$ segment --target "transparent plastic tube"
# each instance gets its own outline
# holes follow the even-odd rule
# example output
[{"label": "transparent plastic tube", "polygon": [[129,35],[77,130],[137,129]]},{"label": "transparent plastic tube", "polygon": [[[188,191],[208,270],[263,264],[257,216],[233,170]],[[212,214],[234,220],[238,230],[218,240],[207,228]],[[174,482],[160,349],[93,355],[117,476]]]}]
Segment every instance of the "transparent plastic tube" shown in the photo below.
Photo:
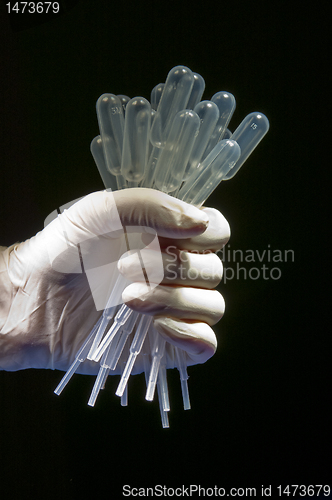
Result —
[{"label": "transparent plastic tube", "polygon": [[202,157],[203,160],[211,151],[222,138],[225,132],[236,107],[236,102],[234,96],[228,92],[222,91],[216,93],[211,99],[217,106],[219,110],[219,118],[214,130],[212,134]]},{"label": "transparent plastic tube", "polygon": [[109,355],[108,364],[110,370],[115,370],[115,369],[123,351],[129,336],[132,332],[134,328],[136,322],[139,316],[139,313],[133,312],[123,326],[121,331],[119,332],[119,336],[118,340],[115,344],[115,347]]},{"label": "transparent plastic tube", "polygon": [[[121,301],[121,296],[124,289],[130,282],[121,275],[119,275],[116,281],[102,315],[101,322],[92,344],[90,351],[87,357],[90,360],[94,360],[94,356],[97,349],[102,339],[106,329],[109,323],[113,317],[116,310],[117,306],[112,304],[119,304]],[[120,252],[120,257],[125,250],[122,244],[122,249]]]},{"label": "transparent plastic tube", "polygon": [[148,163],[146,167],[144,176],[140,185],[148,188],[152,188],[154,183],[155,174],[156,168],[160,154],[161,154],[162,150],[161,148],[153,147],[150,153]]},{"label": "transparent plastic tube", "polygon": [[219,110],[216,104],[210,101],[202,101],[196,105],[194,109],[200,120],[200,126],[198,134],[194,142],[192,150],[190,155],[189,160],[183,175],[183,182],[187,179],[199,164],[212,134],[219,118]]},{"label": "transparent plastic tube", "polygon": [[121,95],[117,95],[122,105],[122,107],[124,115],[125,115],[126,107],[129,101],[130,101],[130,97],[129,97],[125,95],[119,94]]},{"label": "transparent plastic tube", "polygon": [[[124,357],[121,361],[121,377],[126,364],[126,360],[129,354],[128,344],[125,344],[123,354],[124,352]],[[128,406],[128,383],[121,397],[121,406]]]},{"label": "transparent plastic tube", "polygon": [[231,140],[221,140],[215,147],[199,167],[192,175],[178,192],[178,198],[196,206],[201,206],[204,202],[216,188],[221,181],[230,170],[235,165],[241,154],[240,148],[236,142]]},{"label": "transparent plastic tube", "polygon": [[[95,402],[100,391],[103,387],[110,370],[114,359],[114,351],[112,342],[118,330],[118,326],[126,323],[129,331],[128,335],[130,334],[136,320],[137,315],[130,309],[123,305],[116,316],[115,321],[110,330],[112,334],[105,337],[105,347],[102,351],[102,355],[100,365],[100,369],[87,405],[94,406]],[[123,391],[121,405],[127,400],[127,396]],[[121,355],[124,344],[117,358],[116,363]],[[98,356],[99,361],[100,356]],[[132,321],[133,316],[134,320]]]},{"label": "transparent plastic tube", "polygon": [[103,94],[97,101],[96,107],[99,126],[104,152],[105,161],[108,169],[113,175],[117,175],[121,173],[121,159],[123,143],[124,123],[124,119],[122,103],[118,97],[112,94]]},{"label": "transparent plastic tube", "polygon": [[232,132],[227,128],[224,133],[222,137],[222,139],[230,139],[232,135]]},{"label": "transparent plastic tube", "polygon": [[164,147],[174,118],[177,113],[186,108],[194,83],[194,76],[190,69],[184,66],[176,66],[168,74],[155,117],[151,131],[150,139],[153,145],[157,147]]},{"label": "transparent plastic tube", "polygon": [[259,112],[253,112],[246,116],[231,136],[231,140],[237,141],[241,149],[241,155],[234,168],[226,175],[224,180],[229,180],[237,173],[243,164],[269,130],[269,122],[266,116]]},{"label": "transparent plastic tube", "polygon": [[163,356],[161,359],[159,368],[157,384],[159,388],[158,395],[158,397],[160,397],[162,404],[163,411],[166,412],[170,411],[170,406],[168,386],[167,381],[166,359],[165,352]]},{"label": "transparent plastic tube", "polygon": [[154,181],[157,189],[164,192],[171,192],[175,190],[181,185],[183,177],[184,170],[188,162],[195,138],[198,133],[200,125],[200,120],[198,116],[194,111],[189,110],[185,110],[180,112],[175,116],[166,144],[159,157],[156,167]]},{"label": "transparent plastic tube", "polygon": [[193,73],[194,81],[191,93],[188,102],[186,106],[187,109],[192,109],[192,111],[195,107],[200,101],[205,89],[205,82],[202,76],[197,73]]},{"label": "transparent plastic tube", "polygon": [[113,318],[113,317],[116,307],[111,307],[113,308],[106,308],[103,313],[100,324],[93,341],[92,345],[88,354],[87,357],[90,361],[94,359],[93,355],[98,345],[101,340],[108,325]]},{"label": "transparent plastic tube", "polygon": [[232,117],[236,107],[236,102],[235,97],[230,92],[220,91],[213,95],[211,101],[215,103],[219,110],[219,118],[217,124],[219,126],[223,126],[223,130],[227,130],[226,129]]},{"label": "transparent plastic tube", "polygon": [[189,396],[188,385],[187,381],[189,377],[188,378],[187,370],[186,353],[181,349],[175,347],[176,364],[180,374],[181,388],[183,401],[184,409],[187,410],[191,408]]},{"label": "transparent plastic tube", "polygon": [[135,97],[128,102],[126,109],[126,115],[124,131],[123,146],[121,165],[121,173],[127,181],[138,183],[142,180],[147,160],[149,140],[151,116],[151,107],[149,102],[142,97]]},{"label": "transparent plastic tube", "polygon": [[103,94],[97,101],[96,107],[100,133],[103,149],[105,162],[109,172],[116,176],[118,187],[120,189],[127,187],[126,183],[121,175],[121,160],[123,143],[124,123],[124,117],[122,104],[119,98],[113,94]]},{"label": "transparent plastic tube", "polygon": [[92,141],[90,145],[90,149],[96,165],[102,180],[105,187],[113,191],[117,190],[117,184],[116,177],[107,169],[104,157],[102,142],[101,136],[96,136]]},{"label": "transparent plastic tube", "polygon": [[[148,140],[148,155],[147,162],[149,161],[151,153],[154,148],[154,147],[149,139]],[[154,119],[156,114],[156,111],[155,110],[151,108],[151,114],[150,127],[150,131],[153,124]],[[146,172],[147,166],[146,164],[145,167],[144,172],[143,179],[144,177]],[[150,132],[149,133],[150,135]]]},{"label": "transparent plastic tube", "polygon": [[100,365],[100,368],[96,379],[91,393],[88,401],[88,405],[90,406],[94,406],[97,398],[101,389],[103,386],[108,373],[108,367],[104,364],[104,360],[107,356],[108,352],[106,352],[104,356]]},{"label": "transparent plastic tube", "polygon": [[145,399],[149,401],[153,400],[159,370],[161,358],[162,358],[164,354],[166,341],[155,329],[153,329],[154,335],[154,340],[153,345],[151,351],[152,362],[151,363],[151,368],[147,388],[146,395]]},{"label": "transparent plastic tube", "polygon": [[165,84],[163,83],[161,83],[157,85],[152,89],[150,98],[151,104],[151,106],[153,110],[157,110],[162,94]]},{"label": "transparent plastic tube", "polygon": [[132,343],[130,347],[130,354],[126,366],[124,370],[118,387],[116,393],[117,396],[122,396],[126,386],[132,370],[136,359],[141,350],[151,322],[153,317],[143,315],[140,320]]},{"label": "transparent plastic tube", "polygon": [[80,348],[75,357],[75,359],[54,391],[55,394],[60,395],[61,393],[80,365],[85,360],[90,349],[91,344],[101,322],[102,318],[100,318]]},{"label": "transparent plastic tube", "polygon": [[159,383],[157,383],[158,399],[162,425],[163,428],[169,428],[169,424],[168,411],[164,410],[163,403],[163,397],[162,390]]},{"label": "transparent plastic tube", "polygon": [[116,334],[120,329],[127,321],[132,314],[134,314],[133,310],[129,308],[124,304],[123,304],[118,312],[115,317],[112,325],[101,342],[90,355],[90,359],[95,361],[99,361],[99,360],[112,341]]}]

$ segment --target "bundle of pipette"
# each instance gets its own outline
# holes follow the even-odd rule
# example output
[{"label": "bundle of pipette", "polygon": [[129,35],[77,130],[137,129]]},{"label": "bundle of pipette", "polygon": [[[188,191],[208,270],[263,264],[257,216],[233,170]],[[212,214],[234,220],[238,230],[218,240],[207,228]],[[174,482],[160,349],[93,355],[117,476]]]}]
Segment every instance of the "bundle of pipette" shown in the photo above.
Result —
[{"label": "bundle of pipette", "polygon": [[[232,133],[227,128],[236,106],[234,97],[231,93],[222,91],[217,93],[209,100],[200,101],[205,87],[204,79],[184,66],[177,66],[170,71],[164,84],[155,85],[151,93],[151,102],[142,97],[130,98],[124,95],[104,94],[97,101],[97,112],[100,134],[91,142],[91,151],[105,187],[113,190],[136,187],[153,188],[200,207],[220,183],[233,177],[270,128],[268,120],[262,113],[254,112],[248,115]],[[128,380],[138,357],[143,365],[147,387],[145,399],[152,402],[157,387],[162,426],[169,427],[168,413],[170,409],[166,372],[166,367],[177,368],[179,372],[184,409],[190,409],[186,352],[166,341],[153,327],[152,316],[137,313],[121,302],[120,295],[129,282],[120,276],[117,280],[101,317],[77,353],[74,361],[55,390],[55,394],[60,394],[81,363],[88,359],[101,365],[88,404],[93,406],[110,372],[120,368],[121,378],[115,394],[121,398],[121,405],[127,405],[127,390]],[[125,227],[123,253],[131,249]]]}]

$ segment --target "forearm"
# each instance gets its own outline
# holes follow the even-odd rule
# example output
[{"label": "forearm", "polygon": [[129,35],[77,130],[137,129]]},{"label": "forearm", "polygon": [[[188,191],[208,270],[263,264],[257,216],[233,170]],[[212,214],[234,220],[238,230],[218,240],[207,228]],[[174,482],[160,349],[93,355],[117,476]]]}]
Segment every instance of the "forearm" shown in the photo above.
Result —
[{"label": "forearm", "polygon": [[35,328],[31,328],[31,315],[33,309],[29,295],[24,288],[21,283],[15,283],[15,273],[13,274],[11,267],[11,262],[19,244],[15,244],[7,248],[0,246],[0,370],[14,371],[32,367],[38,367],[39,363],[31,363],[31,355],[38,350],[38,357],[44,365],[47,355],[48,348],[40,349],[38,340],[34,339]]}]

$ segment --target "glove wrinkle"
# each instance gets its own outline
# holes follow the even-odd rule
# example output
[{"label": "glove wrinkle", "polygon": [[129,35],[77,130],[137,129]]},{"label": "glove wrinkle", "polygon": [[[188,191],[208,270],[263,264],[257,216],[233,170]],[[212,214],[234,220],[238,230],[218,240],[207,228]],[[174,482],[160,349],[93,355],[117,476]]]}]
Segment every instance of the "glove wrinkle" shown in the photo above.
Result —
[{"label": "glove wrinkle", "polygon": [[[208,218],[207,214],[199,209],[159,191],[142,188],[133,188],[135,189],[114,192],[114,197],[123,225],[139,225],[153,228],[160,236],[177,238],[195,236],[204,232],[208,225]],[[133,204],[133,196],[135,200]]]},{"label": "glove wrinkle", "polygon": [[158,332],[169,342],[175,346],[185,350],[187,353],[189,360],[188,365],[204,363],[211,357],[214,355],[217,347],[217,340],[213,331],[206,323],[193,321],[189,323],[173,318],[166,317],[158,318],[158,317],[154,319],[154,325]]}]

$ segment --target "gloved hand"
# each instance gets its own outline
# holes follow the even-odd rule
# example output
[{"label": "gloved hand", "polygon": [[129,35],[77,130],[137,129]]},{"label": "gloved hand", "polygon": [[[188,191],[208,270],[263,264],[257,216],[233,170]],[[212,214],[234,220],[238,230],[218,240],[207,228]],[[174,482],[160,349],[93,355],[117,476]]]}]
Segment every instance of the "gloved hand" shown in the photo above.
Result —
[{"label": "gloved hand", "polygon": [[[66,210],[35,236],[25,242],[13,245],[0,254],[0,368],[9,371],[31,368],[47,368],[67,370],[81,345],[102,313],[101,300],[110,281],[108,269],[114,269],[114,261],[121,273],[133,282],[123,291],[123,300],[134,310],[154,316],[155,327],[170,342],[187,351],[191,364],[202,363],[214,354],[217,343],[212,327],[224,313],[224,299],[214,288],[220,281],[222,274],[221,260],[213,253],[226,243],[230,234],[229,225],[220,212],[210,208],[199,209],[158,191],[140,188],[112,192],[103,191],[90,194]],[[157,231],[162,252],[164,275],[162,283],[149,290],[142,280],[141,261],[137,252],[126,253],[123,258],[117,261],[123,251],[123,226],[143,226]],[[156,263],[161,261],[158,249],[149,246],[141,251],[147,275],[152,277]],[[100,365],[87,360],[80,367],[79,373],[96,374]],[[146,246],[152,238],[149,232],[142,231]],[[137,359],[133,374],[143,370]]]}]

